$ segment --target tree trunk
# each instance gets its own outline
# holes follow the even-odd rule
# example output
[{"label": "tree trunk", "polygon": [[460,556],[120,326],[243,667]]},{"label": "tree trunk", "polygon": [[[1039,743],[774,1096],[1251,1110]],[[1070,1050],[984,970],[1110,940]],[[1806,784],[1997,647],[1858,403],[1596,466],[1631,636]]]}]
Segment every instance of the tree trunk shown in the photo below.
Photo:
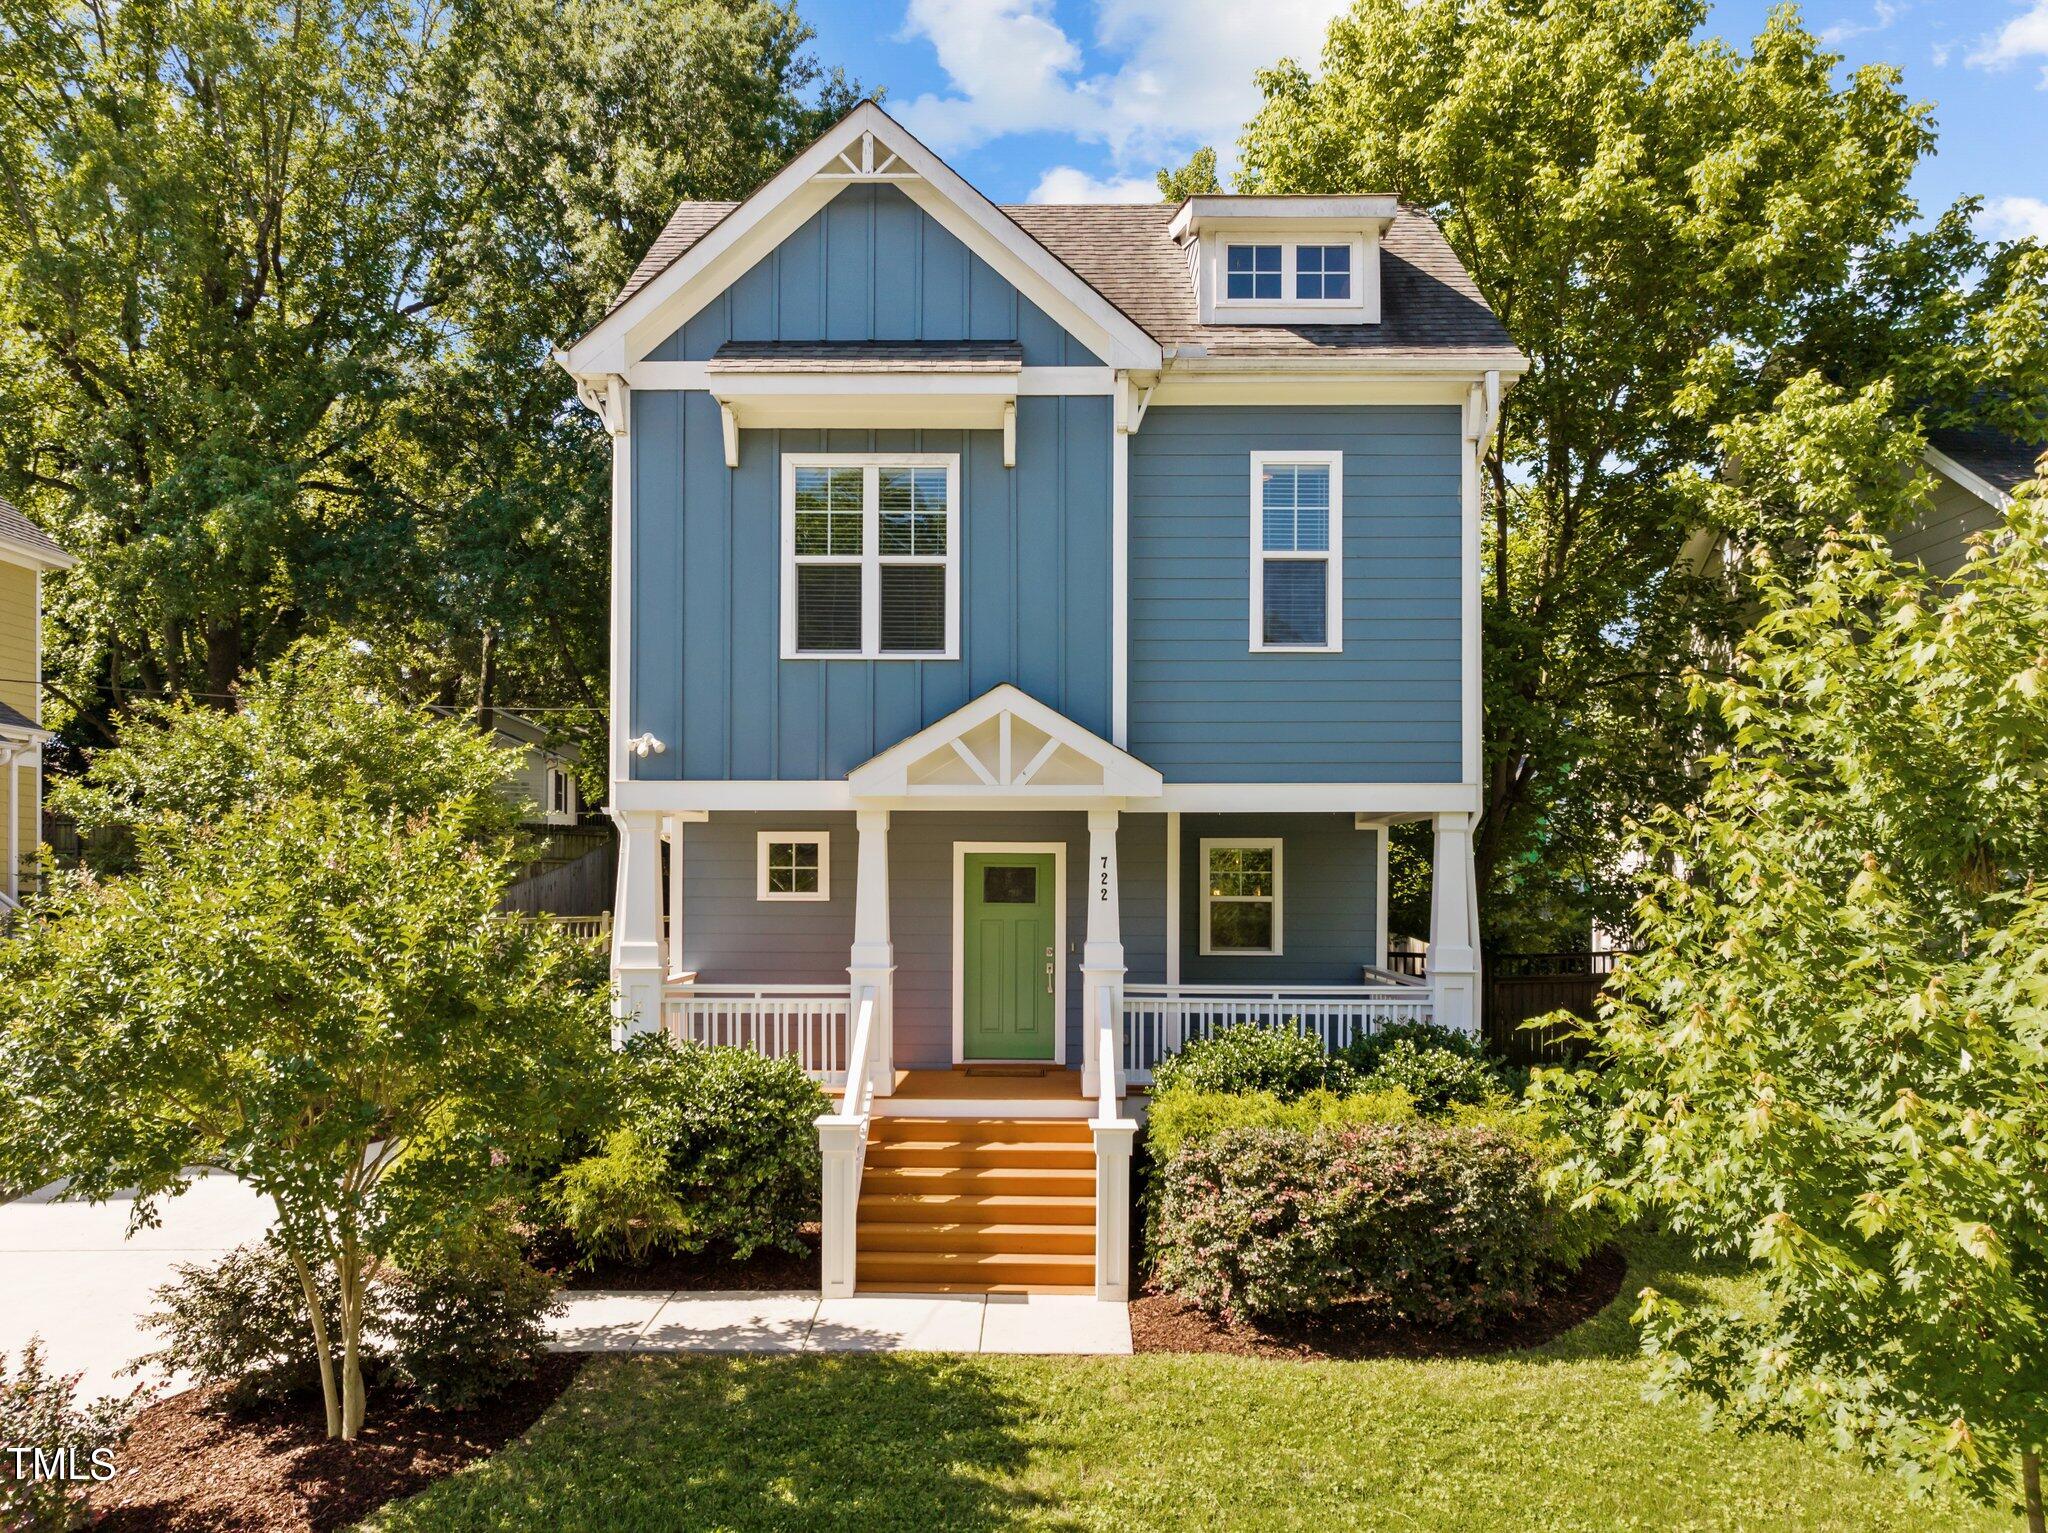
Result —
[{"label": "tree trunk", "polygon": [[206,671],[208,703],[220,709],[232,709],[235,692],[242,670],[242,633],[239,618],[210,621],[206,627]]},{"label": "tree trunk", "polygon": [[331,1343],[317,1285],[310,1267],[296,1249],[291,1249],[287,1240],[287,1247],[307,1301],[321,1381],[327,1438],[332,1439],[343,1436],[343,1414],[341,1394],[338,1390]]},{"label": "tree trunk", "polygon": [[482,634],[476,722],[478,730],[488,736],[493,732],[493,710],[496,674],[496,634],[494,629],[486,628]]},{"label": "tree trunk", "polygon": [[2040,1456],[2037,1450],[2030,1449],[2022,1452],[2022,1477],[2026,1516],[2029,1533],[2048,1533],[2048,1520],[2044,1520],[2044,1511]]},{"label": "tree trunk", "polygon": [[362,1368],[362,1349],[361,1345],[364,1297],[359,1255],[350,1245],[344,1245],[337,1264],[342,1308],[343,1350],[341,1439],[352,1442],[358,1437],[366,1415],[366,1394]]}]

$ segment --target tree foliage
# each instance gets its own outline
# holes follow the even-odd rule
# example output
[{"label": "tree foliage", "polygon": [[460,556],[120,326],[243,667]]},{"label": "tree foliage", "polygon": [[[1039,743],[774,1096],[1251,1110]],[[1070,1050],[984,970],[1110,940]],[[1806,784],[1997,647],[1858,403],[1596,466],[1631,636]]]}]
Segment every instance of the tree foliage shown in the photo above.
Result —
[{"label": "tree foliage", "polygon": [[[509,851],[490,802],[506,762],[464,724],[415,716],[364,691],[343,717],[361,732],[294,735],[307,694],[333,699],[355,676],[347,657],[330,655],[251,685],[235,720],[187,704],[97,759],[85,790],[136,832],[136,871],[106,882],[83,876],[59,888],[0,958],[0,1182],[33,1168],[72,1179],[72,1195],[99,1200],[133,1187],[133,1221],[144,1224],[204,1166],[241,1176],[277,1207],[277,1234],[306,1291],[331,1436],[354,1438],[365,1417],[361,1331],[370,1283],[393,1250],[436,1229],[451,1229],[500,1188],[500,1165],[544,1153],[603,1064],[608,1008],[581,955],[540,925],[496,916]],[[338,1296],[338,1335],[317,1295],[329,1277]],[[173,786],[188,768],[199,779],[190,793]]]},{"label": "tree foliage", "polygon": [[[1849,512],[1802,574],[1760,557],[1751,569],[1761,614],[1727,678],[1696,680],[1695,697],[1727,729],[1697,808],[1653,815],[1637,841],[1650,877],[1638,912],[1644,953],[1624,963],[1594,1034],[1604,1054],[1605,1136],[1589,1147],[1615,1193],[1712,1249],[1754,1261],[1768,1302],[1745,1310],[1645,1292],[1640,1316],[1664,1386],[1697,1391],[1745,1425],[1811,1432],[1903,1472],[1915,1486],[1955,1479],[1987,1499],[2010,1495],[2012,1467],[2048,1440],[2048,685],[2048,501],[2023,494],[1999,539],[1982,545],[1953,584],[1895,562],[1856,509],[1861,493],[1906,494],[1883,452],[1852,462],[1786,438],[1786,423],[1728,436],[1750,463]],[[1714,489],[1724,499],[1757,494],[1748,484]]]},{"label": "tree foliage", "polygon": [[102,726],[129,694],[223,697],[300,636],[341,625],[375,633],[413,662],[417,688],[436,697],[581,705],[591,733],[602,692],[608,448],[548,352],[593,322],[680,198],[742,196],[846,106],[852,88],[818,71],[795,11],[760,0],[456,0],[139,0],[19,0],[0,18],[0,486],[84,558],[53,590],[52,682],[70,711]]},{"label": "tree foliage", "polygon": [[1486,925],[1493,940],[1582,943],[1589,918],[1620,919],[1629,893],[1617,853],[1622,819],[1693,795],[1704,736],[1684,705],[1687,668],[1718,665],[1749,616],[1748,596],[1709,554],[1732,529],[1704,523],[1687,477],[1723,468],[1717,425],[1767,412],[1792,382],[1814,372],[1852,392],[1889,378],[1894,407],[1932,422],[1982,418],[2048,430],[2048,256],[2026,244],[1990,251],[1971,232],[1968,202],[1916,232],[1908,180],[1934,142],[1929,108],[1902,95],[1895,69],[1869,65],[1845,76],[1789,8],[1776,11],[1746,50],[1706,35],[1703,0],[1564,0],[1540,7],[1503,0],[1361,0],[1331,27],[1318,74],[1290,61],[1260,75],[1266,104],[1245,133],[1242,191],[1392,191],[1434,216],[1532,366],[1502,410],[1488,495],[1486,807],[1478,838]]},{"label": "tree foliage", "polygon": [[1155,176],[1163,201],[1178,203],[1191,196],[1216,193],[1222,190],[1217,174],[1217,157],[1213,146],[1203,146],[1195,151],[1180,168],[1161,168]]}]

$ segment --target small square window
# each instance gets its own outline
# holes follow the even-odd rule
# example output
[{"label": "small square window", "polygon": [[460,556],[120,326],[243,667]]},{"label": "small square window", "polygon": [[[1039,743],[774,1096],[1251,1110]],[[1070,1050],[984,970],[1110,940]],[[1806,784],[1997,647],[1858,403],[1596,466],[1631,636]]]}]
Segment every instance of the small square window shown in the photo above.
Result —
[{"label": "small square window", "polygon": [[1299,300],[1324,301],[1348,301],[1351,295],[1350,276],[1350,247],[1346,245],[1300,245],[1295,248],[1295,297]]},{"label": "small square window", "polygon": [[1282,296],[1282,247],[1278,245],[1230,245],[1226,251],[1226,297],[1235,300],[1280,300]]},{"label": "small square window", "polygon": [[757,841],[757,898],[764,901],[817,901],[829,898],[829,837],[823,832],[760,832]]}]

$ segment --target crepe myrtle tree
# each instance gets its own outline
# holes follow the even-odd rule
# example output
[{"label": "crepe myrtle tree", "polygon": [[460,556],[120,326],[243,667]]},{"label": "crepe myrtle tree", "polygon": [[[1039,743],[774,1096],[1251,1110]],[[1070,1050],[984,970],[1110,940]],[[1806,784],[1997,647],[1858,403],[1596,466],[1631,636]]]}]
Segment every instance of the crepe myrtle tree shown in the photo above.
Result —
[{"label": "crepe myrtle tree", "polygon": [[[498,792],[504,757],[470,729],[387,702],[346,654],[302,657],[246,690],[244,711],[227,716],[196,706],[166,710],[98,760],[71,802],[91,819],[123,822],[136,836],[134,869],[116,878],[79,877],[57,888],[0,959],[0,1182],[30,1172],[71,1177],[71,1195],[95,1200],[134,1187],[133,1224],[146,1224],[205,1167],[242,1177],[276,1207],[276,1231],[304,1286],[330,1438],[354,1439],[366,1418],[363,1321],[366,1292],[390,1254],[501,1190],[493,1168],[543,1149],[602,1065],[607,1007],[582,954],[541,926],[496,914],[510,854]],[[317,1290],[323,1268],[337,1280],[338,1314],[324,1313]]]},{"label": "crepe myrtle tree", "polygon": [[1765,559],[1752,570],[1760,615],[1727,677],[1696,684],[1696,701],[1728,731],[1697,807],[1659,812],[1637,834],[1647,890],[1637,908],[1639,954],[1624,961],[1595,1024],[1606,1131],[1586,1145],[1609,1193],[1714,1251],[1753,1262],[1767,1299],[1749,1307],[1643,1291],[1638,1317],[1662,1387],[1697,1393],[1743,1426],[1810,1432],[1922,1486],[1953,1480],[1988,1501],[2011,1496],[2016,1471],[2033,1530],[2042,1529],[2038,1457],[2048,1434],[2048,668],[2048,501],[2032,486],[1954,581],[1934,581],[1859,526],[1857,503],[1917,492],[1878,433],[1854,450],[1861,405],[1808,388],[1787,409],[1833,431],[1834,448],[1818,451],[1777,413],[1724,434],[1746,472],[1706,493],[1753,503],[1718,508],[1727,526],[1804,503],[1846,513],[1796,578]]}]

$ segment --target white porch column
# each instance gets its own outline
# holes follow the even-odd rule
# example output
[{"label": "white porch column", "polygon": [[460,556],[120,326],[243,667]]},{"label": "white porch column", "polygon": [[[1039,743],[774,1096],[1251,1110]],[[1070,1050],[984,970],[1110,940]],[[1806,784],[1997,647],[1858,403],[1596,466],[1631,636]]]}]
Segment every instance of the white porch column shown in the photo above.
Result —
[{"label": "white porch column", "polygon": [[[1125,962],[1120,926],[1120,887],[1117,851],[1118,810],[1112,809],[1089,810],[1090,852],[1086,879],[1087,925],[1081,965],[1083,1036],[1082,1092],[1091,1099],[1099,1091],[1099,1042],[1101,990],[1108,986],[1117,1038],[1121,1039],[1121,1009]],[[1114,1057],[1106,1063],[1115,1074],[1116,1095],[1121,1096],[1121,1060]]]},{"label": "white porch column", "polygon": [[682,972],[683,911],[685,890],[683,857],[684,849],[684,821],[681,816],[664,817],[664,837],[669,847],[663,950],[665,971],[672,977]]},{"label": "white porch column", "polygon": [[1436,1024],[1476,1034],[1479,1027],[1479,963],[1476,878],[1473,839],[1473,816],[1466,814],[1439,814],[1434,819],[1434,854],[1431,891],[1431,924],[1428,968]]},{"label": "white porch column", "polygon": [[877,999],[873,1040],[872,1090],[878,1097],[893,1093],[894,1067],[893,1038],[893,944],[891,938],[888,845],[889,811],[863,808],[856,813],[858,840],[853,941],[849,963],[850,995],[856,1010],[862,989],[872,986]]},{"label": "white porch column", "polygon": [[614,989],[615,1039],[632,1033],[659,1031],[663,985],[659,867],[659,817],[653,814],[613,812],[620,831],[611,967]]}]

